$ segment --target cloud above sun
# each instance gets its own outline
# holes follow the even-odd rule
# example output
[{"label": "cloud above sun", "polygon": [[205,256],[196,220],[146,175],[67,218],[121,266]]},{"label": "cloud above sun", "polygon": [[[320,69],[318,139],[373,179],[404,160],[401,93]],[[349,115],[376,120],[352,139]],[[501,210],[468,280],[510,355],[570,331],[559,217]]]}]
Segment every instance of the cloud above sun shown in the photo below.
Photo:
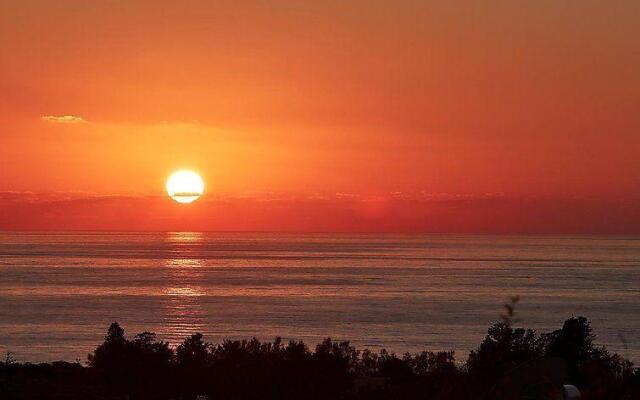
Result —
[{"label": "cloud above sun", "polygon": [[40,118],[47,122],[53,123],[70,124],[84,123],[86,120],[79,116],[67,115],[55,116],[57,115],[47,115]]}]

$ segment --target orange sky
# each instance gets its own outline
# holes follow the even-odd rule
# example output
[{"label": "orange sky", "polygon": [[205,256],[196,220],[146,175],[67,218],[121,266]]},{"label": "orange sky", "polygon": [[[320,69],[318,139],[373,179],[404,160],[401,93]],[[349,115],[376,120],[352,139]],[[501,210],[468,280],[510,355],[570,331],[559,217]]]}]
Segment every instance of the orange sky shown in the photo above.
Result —
[{"label": "orange sky", "polygon": [[[0,229],[188,229],[486,231],[640,232],[640,116],[640,3],[636,1],[455,1],[325,1],[307,4],[297,1],[0,1]],[[162,198],[165,178],[177,168],[192,168],[204,175],[208,195],[188,210]]]}]

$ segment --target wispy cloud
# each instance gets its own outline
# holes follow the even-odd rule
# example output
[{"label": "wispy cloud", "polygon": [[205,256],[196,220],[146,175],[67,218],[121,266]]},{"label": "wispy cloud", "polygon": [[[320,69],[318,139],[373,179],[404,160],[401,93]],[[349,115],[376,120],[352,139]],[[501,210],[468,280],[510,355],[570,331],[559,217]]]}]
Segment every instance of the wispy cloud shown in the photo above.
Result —
[{"label": "wispy cloud", "polygon": [[47,122],[53,123],[72,124],[83,123],[87,121],[80,116],[66,115],[57,116],[53,115],[48,115],[46,116],[42,116],[41,119]]}]

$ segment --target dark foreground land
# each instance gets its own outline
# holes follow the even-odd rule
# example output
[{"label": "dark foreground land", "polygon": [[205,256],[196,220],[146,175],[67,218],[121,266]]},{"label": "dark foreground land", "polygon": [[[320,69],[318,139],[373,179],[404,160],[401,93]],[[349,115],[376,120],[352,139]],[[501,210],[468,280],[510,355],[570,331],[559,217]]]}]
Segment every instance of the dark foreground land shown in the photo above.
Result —
[{"label": "dark foreground land", "polygon": [[192,335],[174,349],[147,331],[127,340],[122,329],[116,322],[109,328],[104,342],[89,356],[87,366],[78,363],[18,364],[9,357],[0,364],[0,399],[114,399],[298,399],[563,399],[562,384],[576,385],[582,393],[581,399],[640,399],[640,372],[627,360],[593,343],[594,337],[588,320],[581,317],[568,319],[559,331],[543,334],[520,328],[513,328],[509,316],[489,328],[485,339],[463,364],[456,363],[453,352],[425,352],[400,356],[386,352],[358,351],[347,342],[337,342],[327,339],[311,350],[302,342],[292,341],[286,344],[277,337],[274,342],[246,341],[228,341],[215,345],[204,342],[201,334]]}]

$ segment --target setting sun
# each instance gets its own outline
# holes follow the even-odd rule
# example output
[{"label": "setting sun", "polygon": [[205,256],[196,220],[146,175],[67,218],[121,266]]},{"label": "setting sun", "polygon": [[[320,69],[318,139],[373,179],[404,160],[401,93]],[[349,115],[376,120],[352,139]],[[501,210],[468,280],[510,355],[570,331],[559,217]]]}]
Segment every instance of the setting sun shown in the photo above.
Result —
[{"label": "setting sun", "polygon": [[166,185],[166,189],[169,196],[178,203],[191,203],[199,198],[203,194],[204,188],[204,182],[200,176],[195,172],[187,170],[183,170],[173,173],[168,179]]}]

